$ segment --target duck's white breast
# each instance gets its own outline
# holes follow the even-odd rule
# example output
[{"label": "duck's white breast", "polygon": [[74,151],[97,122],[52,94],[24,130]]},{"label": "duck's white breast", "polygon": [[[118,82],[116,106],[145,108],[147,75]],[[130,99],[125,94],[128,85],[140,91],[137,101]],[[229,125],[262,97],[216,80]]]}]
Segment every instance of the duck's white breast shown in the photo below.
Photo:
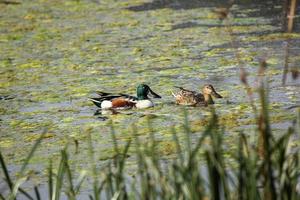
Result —
[{"label": "duck's white breast", "polygon": [[112,102],[107,100],[103,100],[105,101],[102,101],[101,106],[102,109],[108,109],[112,108]]},{"label": "duck's white breast", "polygon": [[136,102],[136,107],[139,108],[147,108],[155,106],[154,105],[152,101],[147,99],[148,100],[138,100],[137,104]]}]

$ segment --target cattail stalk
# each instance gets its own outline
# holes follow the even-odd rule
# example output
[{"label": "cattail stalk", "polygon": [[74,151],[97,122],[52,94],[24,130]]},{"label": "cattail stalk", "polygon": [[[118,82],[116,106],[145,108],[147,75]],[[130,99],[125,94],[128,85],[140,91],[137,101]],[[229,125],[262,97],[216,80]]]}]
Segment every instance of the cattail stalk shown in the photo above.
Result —
[{"label": "cattail stalk", "polygon": [[293,23],[295,15],[296,6],[297,2],[297,0],[291,0],[291,3],[289,15],[287,16],[288,20],[288,33],[291,33],[293,29]]}]

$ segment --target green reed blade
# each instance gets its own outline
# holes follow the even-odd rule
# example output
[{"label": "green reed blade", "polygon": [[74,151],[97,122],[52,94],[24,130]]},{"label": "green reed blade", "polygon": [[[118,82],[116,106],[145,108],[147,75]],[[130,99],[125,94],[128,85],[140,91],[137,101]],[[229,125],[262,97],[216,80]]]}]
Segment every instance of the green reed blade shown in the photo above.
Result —
[{"label": "green reed blade", "polygon": [[98,190],[99,186],[97,185],[99,185],[97,177],[97,172],[96,165],[94,157],[94,152],[92,143],[91,134],[92,133],[88,133],[88,147],[89,155],[90,167],[92,172],[93,178],[93,188],[94,196],[95,200],[99,200],[100,197],[99,196]]},{"label": "green reed blade", "polygon": [[178,163],[183,164],[184,162],[184,157],[182,153],[181,147],[179,142],[177,134],[175,129],[173,125],[171,128],[171,132],[173,137],[174,142],[175,140],[176,148],[176,152],[179,158],[179,160],[180,162]]},{"label": "green reed blade", "polygon": [[30,152],[26,158],[23,164],[19,173],[21,177],[23,175],[24,171],[28,164],[30,160],[33,156],[33,155],[37,148],[40,144],[42,140],[43,139],[45,134],[46,134],[47,130],[45,129],[41,134],[40,136],[35,143],[32,148]]},{"label": "green reed blade", "polygon": [[73,178],[72,173],[70,168],[68,159],[68,155],[66,151],[66,149],[62,150],[62,156],[64,161],[64,165],[67,177],[67,178],[69,185],[68,191],[69,197],[70,200],[75,199],[75,195],[76,196],[73,184]]},{"label": "green reed blade", "polygon": [[185,139],[186,144],[186,148],[189,155],[191,152],[191,140],[190,136],[191,132],[189,124],[188,115],[188,113],[186,109],[183,109],[184,117],[184,128],[186,136]]},{"label": "green reed blade", "polygon": [[81,171],[81,172],[77,181],[76,180],[77,184],[74,189],[76,195],[77,194],[78,194],[83,183],[86,178],[87,172],[88,171],[85,170]]},{"label": "green reed blade", "polygon": [[19,188],[19,190],[27,199],[34,200],[34,198],[27,192],[23,189],[21,188]]},{"label": "green reed blade", "polygon": [[50,159],[48,170],[48,184],[49,196],[49,200],[51,200],[53,195],[53,177],[52,164],[52,160]]},{"label": "green reed blade", "polygon": [[34,189],[36,197],[37,200],[41,200],[40,193],[37,186],[34,186]]},{"label": "green reed blade", "polygon": [[1,200],[5,200],[4,196],[0,193],[0,198]]},{"label": "green reed blade", "polygon": [[61,159],[59,165],[57,174],[55,178],[55,182],[54,189],[53,193],[52,200],[59,200],[60,198],[60,196],[63,184],[64,175],[65,171],[64,158],[62,155],[62,151],[61,153]]},{"label": "green reed blade", "polygon": [[94,200],[93,196],[89,194],[88,196],[90,200]]},{"label": "green reed blade", "polygon": [[25,182],[26,182],[28,177],[24,176],[24,177],[19,178],[15,183],[13,187],[13,189],[11,193],[12,194],[10,194],[8,199],[11,200],[15,200],[18,194],[19,189],[21,185]]},{"label": "green reed blade", "polygon": [[0,161],[1,167],[5,176],[5,181],[7,182],[8,186],[12,192],[13,188],[13,184],[9,175],[5,162],[2,155],[1,150],[0,153]]}]

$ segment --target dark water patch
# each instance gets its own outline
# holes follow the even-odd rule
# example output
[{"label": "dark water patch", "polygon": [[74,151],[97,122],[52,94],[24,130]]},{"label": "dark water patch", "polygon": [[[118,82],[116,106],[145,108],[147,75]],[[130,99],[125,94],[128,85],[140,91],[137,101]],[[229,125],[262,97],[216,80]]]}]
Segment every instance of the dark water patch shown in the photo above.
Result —
[{"label": "dark water patch", "polygon": [[199,26],[199,24],[195,22],[183,22],[185,23],[177,24],[176,24],[172,26],[172,30],[181,29],[186,28],[190,28]]},{"label": "dark water patch", "polygon": [[0,4],[11,5],[18,5],[22,3],[23,2],[16,1],[12,1],[8,0],[10,1],[6,0],[1,0],[0,3]]},{"label": "dark water patch", "polygon": [[126,43],[135,42],[138,40],[147,40],[152,38],[156,36],[154,34],[150,34],[148,35],[135,37],[129,38],[126,42]]},{"label": "dark water patch", "polygon": [[[187,0],[183,1],[173,0],[154,0],[151,2],[147,2],[140,5],[127,7],[127,9],[138,12],[154,10],[168,8],[176,10],[184,9],[186,10],[190,9],[203,8],[227,7],[229,4],[227,1],[219,0],[204,1],[194,0]],[[275,0],[271,1],[261,1],[257,0],[251,1],[244,1],[242,0],[238,1],[233,2],[242,8],[248,8],[253,11],[247,13],[255,17],[264,15],[265,17],[272,16],[279,16],[273,13],[276,12],[280,12],[280,8],[277,7],[282,5],[279,1]],[[259,10],[252,10],[255,9]]]},{"label": "dark water patch", "polygon": [[238,36],[261,36],[265,35],[272,34],[280,33],[282,31],[278,30],[264,30],[260,31],[251,31],[244,33],[246,32],[240,33],[233,33],[233,35]]},{"label": "dark water patch", "polygon": [[235,4],[242,8],[240,9],[234,9],[232,15],[233,13],[233,17],[258,17],[263,16],[266,18],[273,18],[276,20],[281,20],[282,7],[282,3],[279,1],[257,1],[255,4],[253,0],[253,3],[249,2],[250,3],[244,3],[241,1],[239,2],[236,3],[238,4]]},{"label": "dark water patch", "polygon": [[15,96],[7,95],[0,95],[0,100],[11,100],[15,98]]},{"label": "dark water patch", "polygon": [[[220,27],[226,27],[226,25],[222,24],[221,25],[221,20],[219,23],[217,22],[214,24],[201,23],[193,22],[186,22],[179,24],[174,25],[172,26],[172,30],[188,28],[201,27],[213,28]],[[231,26],[242,27],[254,26],[265,25],[270,25],[272,24],[262,23],[264,24],[252,23],[232,23]]]},{"label": "dark water patch", "polygon": [[168,8],[177,10],[182,9],[193,9],[201,7],[212,7],[223,6],[227,5],[227,3],[223,1],[213,0],[206,2],[208,1],[190,0],[181,1],[175,0],[154,0],[151,2],[143,3],[143,4],[135,6],[128,7],[129,10],[139,12],[143,11],[147,11],[161,9]]}]

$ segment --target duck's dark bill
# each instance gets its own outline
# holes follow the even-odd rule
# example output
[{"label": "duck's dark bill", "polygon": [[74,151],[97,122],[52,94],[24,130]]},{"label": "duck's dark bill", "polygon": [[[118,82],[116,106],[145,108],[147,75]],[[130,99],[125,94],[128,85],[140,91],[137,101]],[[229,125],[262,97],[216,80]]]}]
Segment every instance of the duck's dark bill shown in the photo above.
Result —
[{"label": "duck's dark bill", "polygon": [[149,88],[150,94],[153,98],[161,98],[161,96],[157,94],[150,89]]},{"label": "duck's dark bill", "polygon": [[212,95],[217,98],[222,98],[222,96],[216,92],[214,91],[213,90]]}]

